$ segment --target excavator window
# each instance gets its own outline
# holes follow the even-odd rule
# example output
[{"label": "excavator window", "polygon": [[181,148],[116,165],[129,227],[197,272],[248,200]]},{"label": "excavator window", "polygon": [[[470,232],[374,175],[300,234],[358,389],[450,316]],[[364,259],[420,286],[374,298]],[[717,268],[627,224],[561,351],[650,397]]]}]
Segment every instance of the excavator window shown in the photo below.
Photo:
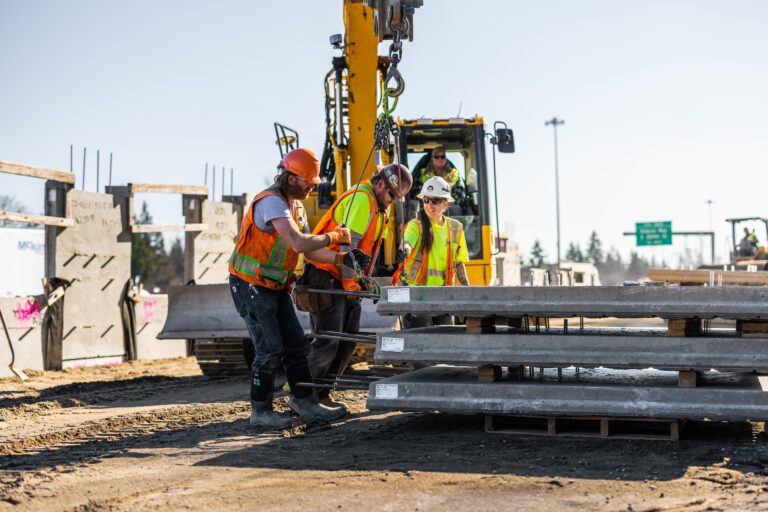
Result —
[{"label": "excavator window", "polygon": [[[468,247],[467,248],[470,259],[477,259],[482,257],[482,244],[480,223],[478,215],[478,177],[475,168],[466,164],[472,160],[466,156],[471,152],[467,150],[454,150],[446,149],[447,164],[450,168],[458,170],[458,181],[452,186],[452,195],[455,201],[446,212],[447,216],[462,222]],[[411,191],[408,204],[409,218],[414,218],[421,207],[421,202],[417,197],[421,190],[421,186],[425,180],[422,176],[430,161],[431,149],[426,151],[408,152],[408,166],[414,173],[414,185]]]}]

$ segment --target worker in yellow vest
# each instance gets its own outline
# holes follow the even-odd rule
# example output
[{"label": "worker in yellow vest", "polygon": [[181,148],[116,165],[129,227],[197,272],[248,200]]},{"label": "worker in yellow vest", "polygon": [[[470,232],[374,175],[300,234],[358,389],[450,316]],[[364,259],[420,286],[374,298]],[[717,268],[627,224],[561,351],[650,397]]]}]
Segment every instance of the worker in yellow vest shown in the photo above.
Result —
[{"label": "worker in yellow vest", "polygon": [[[403,165],[393,164],[382,168],[368,180],[361,181],[358,186],[350,189],[341,195],[321,219],[314,229],[315,234],[327,233],[345,224],[351,231],[350,249],[361,249],[370,259],[363,265],[359,265],[359,272],[347,265],[320,262],[310,257],[302,281],[316,288],[327,288],[360,291],[360,274],[370,277],[380,247],[387,233],[388,212],[390,205],[406,196],[412,186],[412,177],[409,170]],[[331,331],[349,333],[359,333],[361,310],[360,299],[338,295],[328,295],[331,304],[327,311],[310,314],[313,331]],[[355,342],[318,338],[312,342],[309,360],[314,378],[325,378],[329,375],[340,376],[348,365],[356,346]],[[330,397],[330,388],[318,391],[321,402],[326,405],[344,407],[342,403],[333,401]],[[336,246],[331,246],[330,250],[337,250]]]},{"label": "worker in yellow vest", "polygon": [[280,162],[273,186],[256,195],[243,218],[235,247],[229,261],[229,287],[236,309],[243,318],[255,349],[250,392],[252,406],[251,425],[269,428],[282,428],[290,425],[292,419],[274,412],[272,405],[275,371],[283,366],[292,394],[287,403],[303,422],[330,421],[342,417],[346,412],[344,408],[330,408],[320,404],[317,395],[311,387],[297,385],[301,383],[313,383],[308,363],[309,346],[293,306],[289,291],[299,254],[304,253],[315,260],[352,266],[368,262],[368,258],[359,250],[340,252],[325,248],[351,242],[350,230],[340,225],[327,233],[311,235],[302,202],[320,182],[318,158],[309,149],[299,148],[288,153]]},{"label": "worker in yellow vest", "polygon": [[[467,246],[462,224],[458,221],[445,216],[444,213],[453,201],[450,184],[438,176],[433,176],[425,182],[420,193],[417,197],[423,201],[423,208],[419,211],[417,219],[412,220],[406,225],[402,249],[398,250],[396,262],[403,264],[393,278],[393,285],[398,284],[398,280],[403,279],[410,286],[452,286],[458,283],[465,286],[469,285],[465,264],[468,260]],[[410,328],[453,324],[453,315],[421,316],[407,315],[404,319],[404,328]]]}]

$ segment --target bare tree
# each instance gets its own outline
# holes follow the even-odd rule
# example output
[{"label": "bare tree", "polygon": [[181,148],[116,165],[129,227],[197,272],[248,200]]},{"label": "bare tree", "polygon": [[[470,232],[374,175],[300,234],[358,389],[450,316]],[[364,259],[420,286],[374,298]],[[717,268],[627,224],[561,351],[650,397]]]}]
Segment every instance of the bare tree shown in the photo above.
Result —
[{"label": "bare tree", "polygon": [[[0,195],[0,211],[4,211],[20,213],[26,213],[27,209],[23,204],[17,201],[15,197],[6,195]],[[16,221],[4,220],[0,220],[0,227],[12,227],[16,228],[23,227],[31,227],[33,225]]]}]

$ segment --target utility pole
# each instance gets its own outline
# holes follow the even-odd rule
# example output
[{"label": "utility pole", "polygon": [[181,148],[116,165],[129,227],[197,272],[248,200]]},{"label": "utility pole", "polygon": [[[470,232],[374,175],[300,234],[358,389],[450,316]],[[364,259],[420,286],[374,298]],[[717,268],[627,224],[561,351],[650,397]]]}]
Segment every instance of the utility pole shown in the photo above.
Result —
[{"label": "utility pole", "polygon": [[557,239],[557,262],[559,267],[560,262],[561,250],[560,223],[559,192],[559,180],[558,157],[557,126],[564,124],[564,120],[560,120],[554,117],[550,120],[545,122],[545,126],[552,125],[554,130],[554,145],[555,167],[556,202]]}]

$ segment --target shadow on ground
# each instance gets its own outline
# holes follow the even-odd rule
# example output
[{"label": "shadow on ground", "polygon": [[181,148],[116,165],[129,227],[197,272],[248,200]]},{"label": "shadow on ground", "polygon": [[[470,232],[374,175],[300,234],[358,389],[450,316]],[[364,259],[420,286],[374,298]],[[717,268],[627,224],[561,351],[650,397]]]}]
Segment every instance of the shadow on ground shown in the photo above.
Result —
[{"label": "shadow on ground", "polygon": [[764,433],[756,434],[747,426],[713,424],[690,433],[693,437],[679,442],[491,434],[482,431],[482,417],[423,413],[394,413],[384,414],[360,413],[338,424],[297,429],[291,433],[263,432],[249,428],[246,418],[117,439],[94,439],[57,449],[0,458],[0,470],[25,471],[110,457],[132,459],[155,454],[157,449],[170,449],[164,454],[170,458],[202,453],[200,445],[214,442],[216,449],[206,448],[213,456],[197,464],[202,467],[223,467],[290,470],[436,472],[636,481],[677,479],[685,475],[689,467],[719,465],[739,472],[768,475],[768,442]]},{"label": "shadow on ground", "polygon": [[764,432],[756,435],[748,425],[712,424],[698,427],[688,435],[692,438],[681,442],[491,434],[482,431],[482,417],[413,413],[382,416],[361,416],[334,428],[307,431],[304,435],[277,439],[233,452],[225,453],[200,463],[204,466],[298,470],[420,471],[431,472],[511,474],[521,476],[534,476],[632,480],[667,480],[679,478],[692,466],[706,466],[726,462],[725,468],[768,475],[768,446]]}]

